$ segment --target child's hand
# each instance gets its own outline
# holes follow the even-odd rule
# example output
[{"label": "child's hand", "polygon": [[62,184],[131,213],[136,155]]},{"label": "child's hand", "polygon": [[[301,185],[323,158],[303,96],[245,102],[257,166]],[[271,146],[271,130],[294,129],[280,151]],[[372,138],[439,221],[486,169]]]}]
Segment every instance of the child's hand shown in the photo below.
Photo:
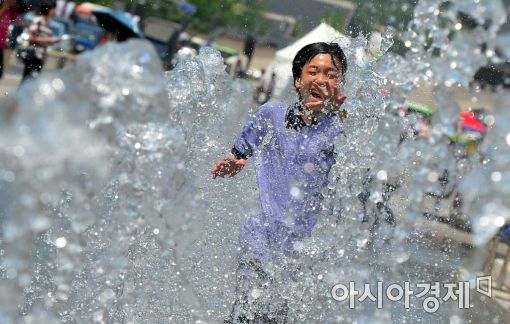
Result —
[{"label": "child's hand", "polygon": [[317,92],[322,99],[311,102],[306,105],[307,108],[314,110],[323,108],[327,110],[335,113],[339,111],[341,106],[344,102],[346,100],[346,96],[340,94],[340,90],[336,87],[332,88],[327,82],[324,86],[320,86],[314,83],[313,90]]},{"label": "child's hand", "polygon": [[326,98],[323,103],[325,108],[330,111],[335,113],[339,111],[341,105],[343,104],[347,97],[343,95],[341,95],[339,89],[336,87],[332,88],[327,82],[324,87],[317,86],[316,88],[320,93],[323,98]]},{"label": "child's hand", "polygon": [[212,169],[211,173],[213,176],[213,180],[216,176],[223,177],[228,174],[231,178],[232,177],[242,170],[246,164],[246,160],[242,159],[236,159],[230,156],[226,156],[226,157],[216,163]]}]

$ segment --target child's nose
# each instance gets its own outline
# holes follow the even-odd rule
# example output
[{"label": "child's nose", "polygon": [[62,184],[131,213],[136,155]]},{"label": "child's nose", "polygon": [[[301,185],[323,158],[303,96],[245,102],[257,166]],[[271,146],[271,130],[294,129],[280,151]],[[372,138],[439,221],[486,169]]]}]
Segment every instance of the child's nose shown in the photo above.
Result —
[{"label": "child's nose", "polygon": [[325,76],[322,74],[318,74],[316,77],[315,81],[316,83],[321,85],[325,84],[327,80]]}]

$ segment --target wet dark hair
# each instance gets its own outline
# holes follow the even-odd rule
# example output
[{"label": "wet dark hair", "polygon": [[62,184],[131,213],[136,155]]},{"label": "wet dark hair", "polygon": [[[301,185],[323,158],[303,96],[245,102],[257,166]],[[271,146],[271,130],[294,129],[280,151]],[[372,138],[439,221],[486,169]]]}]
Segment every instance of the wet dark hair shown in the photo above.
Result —
[{"label": "wet dark hair", "polygon": [[299,50],[294,59],[292,65],[292,70],[294,81],[300,78],[302,70],[305,64],[311,61],[316,55],[321,54],[330,54],[333,60],[334,67],[340,68],[336,65],[339,61],[341,65],[341,69],[342,79],[345,74],[347,70],[347,60],[345,55],[342,49],[337,43],[333,43],[317,42],[305,46]]},{"label": "wet dark hair", "polygon": [[53,1],[43,1],[39,6],[39,13],[44,16],[47,16],[51,9],[53,9],[56,7],[56,3]]},{"label": "wet dark hair", "polygon": [[18,0],[17,2],[16,0],[15,11],[20,15],[24,14],[33,9],[33,5],[27,0]]}]

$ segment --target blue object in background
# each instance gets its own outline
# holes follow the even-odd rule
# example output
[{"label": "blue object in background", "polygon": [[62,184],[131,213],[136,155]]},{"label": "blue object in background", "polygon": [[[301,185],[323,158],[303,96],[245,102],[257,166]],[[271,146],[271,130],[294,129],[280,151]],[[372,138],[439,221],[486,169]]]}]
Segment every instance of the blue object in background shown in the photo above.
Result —
[{"label": "blue object in background", "polygon": [[500,233],[501,236],[506,239],[510,239],[510,224],[506,224],[501,228]]},{"label": "blue object in background", "polygon": [[178,8],[181,10],[186,12],[190,14],[194,14],[197,10],[196,6],[193,5],[188,3],[178,3]]},{"label": "blue object in background", "polygon": [[75,42],[75,48],[77,53],[92,49],[98,45],[103,34],[103,29],[97,25],[92,23],[84,22],[77,22],[74,27],[73,34]]},{"label": "blue object in background", "polygon": [[116,34],[119,40],[126,40],[130,38],[144,38],[144,35],[134,18],[128,15],[124,12],[107,8],[98,8],[92,10],[92,14],[95,16],[99,26],[103,27],[105,30]]},{"label": "blue object in background", "polygon": [[14,22],[13,26],[10,39],[9,46],[11,49],[15,49],[17,46],[17,39],[23,32],[23,27],[15,23]]}]

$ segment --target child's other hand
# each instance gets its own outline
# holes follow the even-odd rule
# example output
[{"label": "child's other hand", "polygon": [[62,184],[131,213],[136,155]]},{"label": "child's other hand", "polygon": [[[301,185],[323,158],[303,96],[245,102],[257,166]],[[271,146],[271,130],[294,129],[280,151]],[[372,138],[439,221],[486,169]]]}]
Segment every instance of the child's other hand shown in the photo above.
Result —
[{"label": "child's other hand", "polygon": [[246,160],[242,159],[236,159],[230,156],[226,156],[226,157],[216,163],[212,169],[211,174],[213,175],[213,179],[217,177],[223,177],[226,175],[232,177],[242,170],[246,164]]}]

